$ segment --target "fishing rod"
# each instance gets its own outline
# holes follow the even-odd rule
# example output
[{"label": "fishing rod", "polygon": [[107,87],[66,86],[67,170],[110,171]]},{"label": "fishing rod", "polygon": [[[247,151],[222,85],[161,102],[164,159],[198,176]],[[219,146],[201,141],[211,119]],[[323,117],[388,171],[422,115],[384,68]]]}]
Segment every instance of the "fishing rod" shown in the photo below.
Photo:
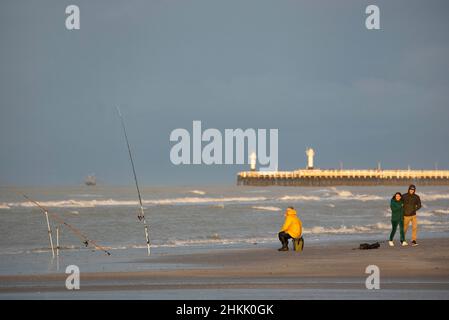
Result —
[{"label": "fishing rod", "polygon": [[133,159],[130,146],[128,139],[125,125],[123,117],[120,111],[119,107],[117,107],[117,109],[121,122],[126,142],[130,160],[132,168],[134,179],[137,191],[139,201],[140,209],[140,214],[138,214],[138,219],[143,222],[144,226],[146,242],[147,246],[148,256],[150,256],[150,245],[149,230],[148,226],[146,222],[144,210],[142,202],[142,199],[136,173]]},{"label": "fishing rod", "polygon": [[[22,194],[24,198],[31,202],[41,209],[44,213],[46,215],[47,219],[48,226],[49,226],[48,219],[48,215],[50,215],[53,219],[57,221],[61,224],[65,226],[69,229],[82,240],[83,244],[87,247],[91,244],[95,247],[94,248],[105,252],[108,256],[112,254],[103,247],[98,245],[95,241],[91,240],[78,229],[69,224],[62,219],[57,215],[53,213],[48,212],[47,208],[46,208],[36,201],[30,198],[26,195]],[[50,226],[49,229],[50,231]],[[52,247],[53,249],[53,244]]]},{"label": "fishing rod", "polygon": [[44,210],[44,214],[46,219],[47,230],[49,238],[50,245],[52,252],[52,258],[54,258],[55,257],[55,253],[52,236],[52,230],[50,224],[48,215],[48,211],[46,210]]}]

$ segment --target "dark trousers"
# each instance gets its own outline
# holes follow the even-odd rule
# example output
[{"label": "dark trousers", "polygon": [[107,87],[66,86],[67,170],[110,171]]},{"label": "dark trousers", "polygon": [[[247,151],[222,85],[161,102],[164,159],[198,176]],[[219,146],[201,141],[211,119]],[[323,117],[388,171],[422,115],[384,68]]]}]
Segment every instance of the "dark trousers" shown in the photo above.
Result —
[{"label": "dark trousers", "polygon": [[281,243],[282,243],[282,247],[288,247],[288,240],[292,238],[288,233],[281,231],[283,232],[279,232],[278,236]]},{"label": "dark trousers", "polygon": [[393,241],[394,236],[396,232],[396,231],[399,224],[400,232],[400,240],[401,242],[405,240],[404,230],[404,226],[403,219],[399,219],[401,220],[393,220],[391,221],[392,225],[392,230],[390,236],[390,241]]}]

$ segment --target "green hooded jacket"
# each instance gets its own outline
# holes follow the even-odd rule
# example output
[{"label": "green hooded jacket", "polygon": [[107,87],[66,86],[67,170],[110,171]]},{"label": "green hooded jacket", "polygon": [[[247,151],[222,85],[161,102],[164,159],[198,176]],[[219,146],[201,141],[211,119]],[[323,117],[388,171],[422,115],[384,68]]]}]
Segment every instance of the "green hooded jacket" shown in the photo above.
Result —
[{"label": "green hooded jacket", "polygon": [[402,219],[403,219],[404,213],[403,200],[397,201],[393,198],[394,199],[391,199],[390,207],[392,212],[391,220],[394,221],[398,221]]}]

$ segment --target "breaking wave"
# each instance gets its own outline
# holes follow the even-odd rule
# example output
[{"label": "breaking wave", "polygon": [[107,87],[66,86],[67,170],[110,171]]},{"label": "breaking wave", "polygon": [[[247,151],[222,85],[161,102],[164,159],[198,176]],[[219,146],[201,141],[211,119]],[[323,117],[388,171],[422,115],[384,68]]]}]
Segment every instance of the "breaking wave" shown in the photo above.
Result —
[{"label": "breaking wave", "polygon": [[377,195],[359,194],[354,194],[351,192],[347,190],[338,190],[334,189],[335,194],[337,195],[331,196],[327,199],[334,200],[347,200],[368,201],[373,201],[389,199],[386,197],[382,197]]},{"label": "breaking wave", "polygon": [[0,203],[0,209],[10,209],[10,207],[5,203]]},{"label": "breaking wave", "polygon": [[197,190],[190,190],[192,191],[188,191],[191,193],[201,195],[205,195],[206,193],[205,191]]},{"label": "breaking wave", "polygon": [[344,225],[337,227],[327,227],[317,226],[310,228],[304,228],[304,234],[350,234],[371,233],[383,230],[387,230],[391,228],[390,224],[382,223],[377,223],[372,225],[360,226],[352,226],[348,227]]},{"label": "breaking wave", "polygon": [[[268,199],[264,197],[235,197],[221,198],[201,197],[203,198],[195,197],[183,197],[179,198],[147,200],[142,201],[144,205],[181,205],[196,204],[237,203],[248,203],[265,201]],[[39,203],[45,207],[56,208],[87,208],[100,207],[123,206],[123,207],[130,206],[137,206],[138,202],[134,200],[116,200],[112,199],[100,200],[74,200],[51,201],[42,201]],[[15,207],[25,207],[27,208],[36,206],[33,203],[25,201],[26,202],[14,203],[7,203],[8,208]]]},{"label": "breaking wave", "polygon": [[429,211],[419,211],[418,214],[419,217],[429,217],[434,215],[434,213]]},{"label": "breaking wave", "polygon": [[[334,206],[335,201],[359,201],[363,202],[372,201],[388,201],[391,195],[383,196],[372,194],[354,193],[348,190],[340,190],[335,187],[330,189],[321,189],[325,194],[320,193],[276,195],[271,196],[265,195],[258,195],[217,197],[205,196],[206,192],[202,190],[192,190],[188,191],[199,196],[192,196],[144,200],[143,204],[149,206],[180,205],[212,205],[230,203],[258,203],[262,207],[278,202],[310,202],[329,201],[334,203],[325,204],[330,207]],[[110,207],[119,206],[117,207],[138,206],[137,200],[115,199],[93,199],[85,198],[83,199],[70,199],[62,200],[42,201],[41,205],[52,208],[81,208]],[[449,194],[434,194],[422,193],[420,195],[423,201],[427,202],[439,200],[449,199]],[[32,203],[26,201],[22,202],[14,202],[8,203],[4,202],[0,202],[0,209],[10,209],[16,207],[34,207]]]},{"label": "breaking wave", "polygon": [[270,206],[253,206],[252,208],[257,210],[274,211],[281,211],[282,209],[278,207]]},{"label": "breaking wave", "polygon": [[431,201],[440,200],[449,199],[449,194],[435,194],[419,193],[421,194],[417,194],[420,196],[421,200],[427,201]]},{"label": "breaking wave", "polygon": [[449,209],[437,209],[439,210],[435,210],[432,212],[439,214],[449,214]]},{"label": "breaking wave", "polygon": [[[327,227],[317,226],[310,228],[304,229],[304,234],[356,234],[371,233],[382,232],[387,231],[391,229],[391,225],[388,223],[383,223],[382,222],[378,223],[364,226],[352,226],[348,227],[343,225],[339,227]],[[424,219],[418,219],[418,225],[421,225],[431,229],[434,228],[448,227],[449,226],[447,222],[441,222]]]},{"label": "breaking wave", "polygon": [[307,196],[299,195],[297,196],[284,196],[278,199],[280,201],[319,201],[324,199],[317,196]]}]

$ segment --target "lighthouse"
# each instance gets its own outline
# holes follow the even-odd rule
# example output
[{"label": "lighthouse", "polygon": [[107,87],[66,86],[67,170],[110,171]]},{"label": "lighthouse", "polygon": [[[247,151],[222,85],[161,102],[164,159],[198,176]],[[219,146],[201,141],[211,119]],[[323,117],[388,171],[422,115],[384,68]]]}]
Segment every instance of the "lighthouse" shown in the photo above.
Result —
[{"label": "lighthouse", "polygon": [[314,157],[315,153],[313,149],[312,148],[308,148],[306,151],[307,159],[307,169],[311,169],[310,170],[314,169]]},{"label": "lighthouse", "polygon": [[255,152],[252,152],[250,156],[250,170],[252,171],[256,171],[256,163],[257,157]]}]

